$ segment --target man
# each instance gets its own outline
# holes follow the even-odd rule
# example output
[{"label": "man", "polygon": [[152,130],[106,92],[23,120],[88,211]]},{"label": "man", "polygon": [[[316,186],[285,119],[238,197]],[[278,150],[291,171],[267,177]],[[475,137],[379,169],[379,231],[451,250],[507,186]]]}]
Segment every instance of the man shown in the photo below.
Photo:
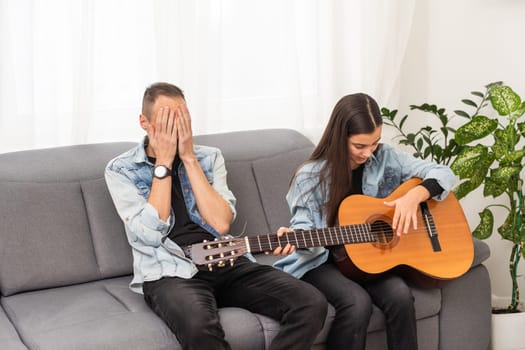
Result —
[{"label": "man", "polygon": [[313,287],[269,266],[259,265],[244,257],[239,258],[234,265],[209,271],[195,267],[185,248],[206,239],[211,240],[228,232],[235,215],[235,198],[227,186],[224,160],[219,149],[194,145],[190,117],[183,93],[178,87],[165,83],[156,83],[147,88],[144,94],[140,126],[148,133],[142,143],[109,162],[105,174],[108,187],[118,212],[124,223],[128,240],[132,248],[134,263],[134,277],[130,285],[131,290],[144,294],[145,301],[158,316],[163,319],[176,336],[184,349],[229,349],[216,310],[222,306],[236,306],[279,320],[282,328],[272,342],[270,349],[309,349],[323,325],[327,309],[327,303],[323,295]]}]

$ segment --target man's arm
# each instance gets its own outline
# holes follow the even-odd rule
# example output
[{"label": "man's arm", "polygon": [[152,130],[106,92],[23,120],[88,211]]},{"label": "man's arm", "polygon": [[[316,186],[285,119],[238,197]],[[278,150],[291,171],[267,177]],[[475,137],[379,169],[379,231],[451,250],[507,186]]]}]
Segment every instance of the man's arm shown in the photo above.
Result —
[{"label": "man's arm", "polygon": [[124,175],[111,161],[106,168],[105,175],[107,186],[114,203],[116,209],[123,222],[127,228],[126,231],[130,242],[139,240],[150,246],[156,247],[161,244],[162,237],[168,233],[173,222],[160,220],[156,208],[149,204],[146,199],[139,194],[138,190],[126,175]]},{"label": "man's arm", "polygon": [[178,140],[179,155],[183,163],[192,187],[198,209],[203,219],[217,231],[221,234],[225,234],[229,232],[231,223],[233,219],[233,214],[229,204],[209,183],[200,165],[195,156],[193,149],[193,142],[190,116],[187,108],[184,103],[177,111],[176,121],[175,125],[177,130]]},{"label": "man's arm", "polygon": [[[155,121],[155,126],[147,122],[146,129],[150,143],[148,147],[152,147],[154,151],[156,161],[155,165],[163,165],[172,170],[173,162],[177,149],[177,134],[175,126],[176,122],[175,117],[175,111],[171,110],[167,107],[161,107],[158,112]],[[164,221],[168,220],[171,210],[171,196],[172,178],[169,176],[162,179],[153,177],[150,195],[147,202],[156,208],[159,214],[159,218]]]}]

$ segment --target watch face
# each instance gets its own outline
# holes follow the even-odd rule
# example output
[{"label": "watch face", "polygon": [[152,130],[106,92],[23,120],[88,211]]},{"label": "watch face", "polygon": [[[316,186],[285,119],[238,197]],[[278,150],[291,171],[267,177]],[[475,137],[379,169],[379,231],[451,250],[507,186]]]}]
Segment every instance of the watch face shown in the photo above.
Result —
[{"label": "watch face", "polygon": [[164,178],[169,175],[169,170],[166,166],[162,166],[156,166],[154,169],[154,176],[161,179]]}]

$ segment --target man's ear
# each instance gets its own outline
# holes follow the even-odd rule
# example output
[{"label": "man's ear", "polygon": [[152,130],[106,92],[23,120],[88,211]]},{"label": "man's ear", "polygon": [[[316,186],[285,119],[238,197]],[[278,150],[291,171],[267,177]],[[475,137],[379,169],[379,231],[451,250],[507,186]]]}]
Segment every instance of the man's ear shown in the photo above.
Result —
[{"label": "man's ear", "polygon": [[148,124],[149,126],[149,121],[147,117],[145,115],[141,114],[140,113],[139,119],[140,127],[141,125],[142,129],[147,130]]}]

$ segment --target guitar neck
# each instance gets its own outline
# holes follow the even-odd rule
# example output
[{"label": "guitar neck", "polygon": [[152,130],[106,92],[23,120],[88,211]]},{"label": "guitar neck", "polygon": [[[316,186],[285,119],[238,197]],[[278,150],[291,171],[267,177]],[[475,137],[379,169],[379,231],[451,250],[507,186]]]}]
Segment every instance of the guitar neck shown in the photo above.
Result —
[{"label": "guitar neck", "polygon": [[251,236],[246,237],[249,252],[256,253],[267,251],[272,251],[278,247],[283,247],[287,244],[293,245],[297,248],[305,248],[333,246],[346,244],[359,243],[365,243],[377,241],[377,234],[372,231],[370,224],[356,224],[351,225],[309,230],[298,230],[285,233],[280,237],[276,234],[271,234]]}]

